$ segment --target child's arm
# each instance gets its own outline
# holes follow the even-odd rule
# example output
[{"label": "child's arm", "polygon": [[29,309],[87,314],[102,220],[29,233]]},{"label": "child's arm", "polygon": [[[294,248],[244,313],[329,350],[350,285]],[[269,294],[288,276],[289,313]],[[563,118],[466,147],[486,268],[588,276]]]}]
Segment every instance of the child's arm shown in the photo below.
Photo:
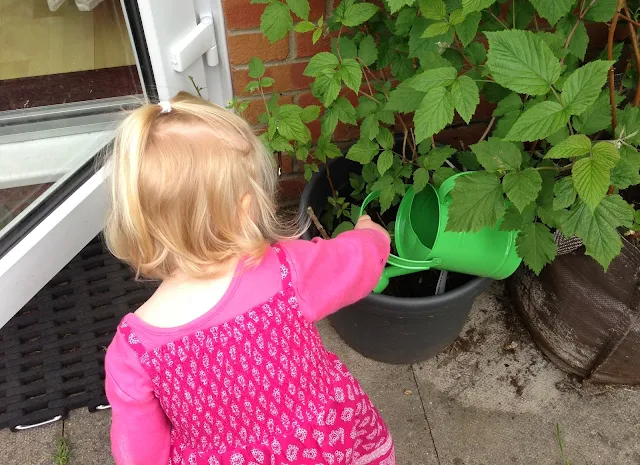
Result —
[{"label": "child's arm", "polygon": [[285,248],[289,255],[292,263],[293,283],[296,289],[302,311],[308,320],[317,321],[363,298],[371,292],[380,278],[390,252],[389,236],[383,228],[372,222],[369,217],[362,217],[355,230],[343,233],[331,240],[296,241],[285,244]]},{"label": "child's arm", "polygon": [[106,379],[106,392],[112,411],[112,421],[111,432],[112,452],[116,465],[167,465],[170,455],[170,424],[158,400],[154,394],[151,381],[135,354],[128,345],[122,334],[118,332],[108,350],[105,361]]}]

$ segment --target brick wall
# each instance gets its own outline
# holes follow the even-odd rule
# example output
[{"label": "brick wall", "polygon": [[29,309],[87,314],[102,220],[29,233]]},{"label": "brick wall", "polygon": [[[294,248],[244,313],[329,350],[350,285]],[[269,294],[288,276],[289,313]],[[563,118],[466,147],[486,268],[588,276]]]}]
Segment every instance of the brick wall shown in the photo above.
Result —
[{"label": "brick wall", "polygon": [[[280,103],[295,103],[302,106],[318,103],[311,94],[309,88],[311,80],[302,74],[310,57],[320,51],[329,50],[329,40],[321,39],[315,46],[311,40],[311,33],[302,34],[291,32],[289,37],[271,45],[259,30],[260,18],[266,6],[262,4],[250,4],[250,0],[223,0],[234,94],[250,101],[249,105],[244,115],[252,124],[258,124],[257,117],[263,110],[262,98],[243,93],[246,84],[251,80],[248,76],[248,61],[255,55],[264,61],[266,68],[265,75],[275,78],[276,83],[272,89],[282,94]],[[301,177],[302,165],[283,158],[283,174],[281,182],[281,191],[284,199],[294,199],[300,196],[305,182]],[[310,0],[311,10],[309,19],[315,21],[321,16],[327,16],[332,6],[331,0]],[[319,125],[311,131],[318,135]],[[348,134],[341,134],[342,138],[347,138]]]}]

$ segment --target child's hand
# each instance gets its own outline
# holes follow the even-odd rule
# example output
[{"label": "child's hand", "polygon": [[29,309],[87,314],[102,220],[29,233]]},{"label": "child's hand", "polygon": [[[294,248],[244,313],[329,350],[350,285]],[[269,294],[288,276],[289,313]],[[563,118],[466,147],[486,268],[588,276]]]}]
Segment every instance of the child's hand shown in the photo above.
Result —
[{"label": "child's hand", "polygon": [[390,240],[390,236],[388,232],[385,228],[378,224],[372,221],[369,215],[362,215],[358,220],[356,224],[354,229],[356,230],[369,229],[378,231],[383,233],[386,237],[389,242]]}]

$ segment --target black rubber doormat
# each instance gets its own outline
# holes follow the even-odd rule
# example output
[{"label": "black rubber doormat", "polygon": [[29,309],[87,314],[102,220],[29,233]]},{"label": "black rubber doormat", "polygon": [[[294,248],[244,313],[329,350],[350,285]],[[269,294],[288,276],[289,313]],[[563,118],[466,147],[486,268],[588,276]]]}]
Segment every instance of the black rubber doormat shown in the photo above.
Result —
[{"label": "black rubber doormat", "polygon": [[104,355],[122,317],[140,306],[155,290],[154,284],[137,282],[131,270],[107,251],[99,235],[88,245],[17,314],[0,331],[0,428],[10,427],[14,431],[53,420],[66,418],[69,410],[86,406],[91,411],[106,407],[107,401],[104,392]]}]

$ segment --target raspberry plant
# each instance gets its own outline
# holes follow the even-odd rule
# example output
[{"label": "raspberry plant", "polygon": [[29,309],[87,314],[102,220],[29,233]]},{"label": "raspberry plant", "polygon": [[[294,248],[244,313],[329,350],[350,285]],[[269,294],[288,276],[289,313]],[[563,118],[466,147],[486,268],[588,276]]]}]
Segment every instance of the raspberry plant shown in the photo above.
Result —
[{"label": "raspberry plant", "polygon": [[[621,250],[620,227],[633,236],[638,216],[623,195],[625,190],[640,183],[640,118],[638,80],[637,4],[620,0],[386,0],[374,2],[343,0],[326,20],[310,21],[308,0],[252,0],[266,5],[260,28],[271,42],[283,40],[290,31],[312,34],[314,43],[324,36],[331,38],[332,51],[313,55],[303,74],[313,78],[312,91],[320,105],[278,104],[279,94],[270,92],[274,80],[265,76],[264,64],[255,58],[250,61],[248,92],[262,95],[266,109],[259,119],[264,126],[263,142],[275,153],[289,155],[305,162],[305,175],[308,180],[322,163],[344,155],[331,138],[339,123],[360,127],[360,137],[348,150],[345,157],[362,164],[362,171],[351,176],[352,193],[334,191],[328,202],[324,222],[335,231],[349,230],[360,200],[371,190],[380,191],[380,214],[398,204],[410,184],[419,192],[429,183],[437,185],[460,170],[474,171],[456,181],[447,229],[454,231],[475,231],[500,224],[501,229],[519,231],[516,250],[536,274],[557,255],[553,231],[583,239],[587,252],[606,269]],[[454,122],[456,113],[464,124],[471,123],[481,99],[497,104],[483,136],[468,148],[438,145],[439,133]],[[588,50],[592,23],[608,24],[608,47],[596,56]],[[308,125],[320,119],[321,135],[314,141]],[[616,29],[629,31],[625,40],[614,42]],[[234,101],[235,109],[242,110],[246,103]]]}]

